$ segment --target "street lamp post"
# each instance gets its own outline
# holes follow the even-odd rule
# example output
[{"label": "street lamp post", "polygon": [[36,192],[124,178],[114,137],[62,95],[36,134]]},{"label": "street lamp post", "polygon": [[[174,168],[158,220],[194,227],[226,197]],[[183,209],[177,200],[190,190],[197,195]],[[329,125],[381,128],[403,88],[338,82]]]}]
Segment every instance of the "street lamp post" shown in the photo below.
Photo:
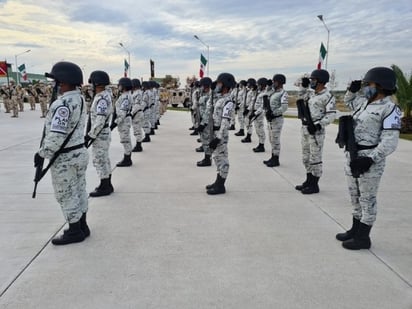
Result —
[{"label": "street lamp post", "polygon": [[326,29],[328,34],[327,41],[327,49],[325,65],[325,69],[327,69],[328,60],[329,50],[329,43],[330,31],[325,22],[324,23],[323,15],[319,15],[317,16],[322,22]]},{"label": "street lamp post", "polygon": [[209,45],[208,45],[201,40],[197,35],[194,35],[194,38],[198,40],[205,46],[206,46],[207,50],[207,75],[209,78],[209,65],[210,61],[209,52]]},{"label": "street lamp post", "polygon": [[128,62],[129,66],[128,68],[129,74],[129,78],[131,78],[131,68],[130,57],[130,53],[128,49],[126,49],[126,48],[121,41],[120,43],[119,41],[119,45],[127,52],[128,56]]},{"label": "street lamp post", "polygon": [[16,73],[17,85],[20,85],[20,76],[18,70],[19,72],[18,68],[17,57],[23,54],[27,53],[31,51],[30,49],[27,50],[21,53],[15,55],[15,59]]}]

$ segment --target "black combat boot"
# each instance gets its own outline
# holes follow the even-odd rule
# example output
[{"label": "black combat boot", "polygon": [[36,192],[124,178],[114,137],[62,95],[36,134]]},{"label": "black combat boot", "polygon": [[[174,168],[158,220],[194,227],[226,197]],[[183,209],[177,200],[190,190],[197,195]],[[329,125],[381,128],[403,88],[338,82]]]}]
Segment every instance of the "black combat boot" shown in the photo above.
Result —
[{"label": "black combat boot", "polygon": [[229,128],[229,130],[236,130],[235,127],[235,126],[233,123]]},{"label": "black combat boot", "polygon": [[200,138],[198,138],[197,141],[199,143],[201,143],[202,142]]},{"label": "black combat boot", "polygon": [[305,187],[301,190],[302,194],[308,194],[319,193],[319,187],[318,185],[319,177],[314,176],[312,175],[309,181],[308,186]]},{"label": "black combat boot", "polygon": [[52,244],[57,245],[66,245],[72,243],[82,242],[85,238],[85,234],[84,233],[81,229],[81,225],[80,220],[77,222],[73,223],[69,223],[69,229],[65,230],[63,234],[57,237],[52,240]]},{"label": "black combat boot", "polygon": [[88,195],[91,197],[97,197],[109,195],[113,192],[111,189],[110,179],[108,178],[104,179],[101,179],[101,183],[100,183],[99,187],[96,188],[95,191],[92,192]]},{"label": "black combat boot", "polygon": [[244,138],[240,141],[243,143],[251,143],[251,134],[248,133],[245,138]]},{"label": "black combat boot", "polygon": [[245,129],[241,129],[236,133],[233,135],[238,136],[244,136],[245,135],[244,130]]},{"label": "black combat boot", "polygon": [[150,142],[151,140],[150,135],[149,134],[145,134],[145,136],[143,140],[141,141],[144,142]]},{"label": "black combat boot", "polygon": [[90,236],[90,230],[87,224],[86,219],[86,213],[83,213],[83,214],[80,220],[80,227],[85,237],[86,238]]},{"label": "black combat boot", "polygon": [[257,147],[253,148],[253,151],[256,152],[265,152],[264,144],[259,143],[259,145]]},{"label": "black combat boot", "polygon": [[193,125],[190,129],[189,127],[189,130],[194,130],[195,129]]},{"label": "black combat boot", "polygon": [[130,166],[132,165],[131,154],[128,155],[124,154],[124,156],[123,160],[116,164],[116,166],[121,167],[125,167]]},{"label": "black combat boot", "polygon": [[196,127],[191,134],[190,132],[191,137],[192,136],[198,135],[198,131]]},{"label": "black combat boot", "polygon": [[346,241],[352,239],[356,233],[358,229],[361,221],[353,217],[353,223],[351,229],[343,233],[339,233],[336,235],[336,239],[340,241]]},{"label": "black combat boot", "polygon": [[205,154],[205,156],[203,160],[197,162],[197,166],[202,167],[207,166],[211,166],[211,161],[210,157],[212,156]]},{"label": "black combat boot", "polygon": [[225,184],[226,179],[224,178],[222,178],[218,173],[218,177],[216,182],[214,186],[207,190],[207,194],[212,195],[223,194],[226,192],[224,184]]},{"label": "black combat boot", "polygon": [[214,187],[217,182],[219,177],[220,177],[218,173],[215,181],[215,182],[211,184],[207,185],[206,186],[206,190],[208,190]]},{"label": "black combat boot", "polygon": [[194,150],[197,152],[204,152],[204,150],[203,146],[201,146],[197,148]]},{"label": "black combat boot", "polygon": [[156,125],[160,126],[160,120],[158,119],[156,123]]},{"label": "black combat boot", "polygon": [[306,179],[301,185],[297,185],[296,184],[295,189],[300,191],[304,188],[308,186],[309,183],[312,176],[312,174],[311,173],[307,173],[306,175]]},{"label": "black combat boot", "polygon": [[143,150],[142,145],[141,147],[141,142],[136,142],[136,144],[132,151],[133,152],[142,152]]},{"label": "black combat boot", "polygon": [[109,178],[109,187],[112,194],[114,192],[114,188],[111,182],[111,178],[112,176],[110,173]]},{"label": "black combat boot", "polygon": [[149,134],[151,135],[155,135],[155,129],[153,128],[152,127]]},{"label": "black combat boot", "polygon": [[271,158],[268,160],[262,162],[269,167],[275,167],[280,165],[279,162],[279,156],[274,155],[272,154]]},{"label": "black combat boot", "polygon": [[371,246],[371,241],[369,236],[372,226],[360,222],[359,225],[357,232],[355,233],[353,238],[342,242],[342,246],[347,249],[352,250],[369,249]]},{"label": "black combat boot", "polygon": [[157,130],[158,128],[157,122],[156,121],[154,129]]}]

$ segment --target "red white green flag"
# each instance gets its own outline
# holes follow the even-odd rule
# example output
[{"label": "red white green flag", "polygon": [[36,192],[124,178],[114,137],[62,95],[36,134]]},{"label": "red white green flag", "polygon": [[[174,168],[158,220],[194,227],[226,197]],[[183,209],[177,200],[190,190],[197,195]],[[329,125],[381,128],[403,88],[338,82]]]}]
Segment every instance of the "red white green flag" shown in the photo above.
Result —
[{"label": "red white green flag", "polygon": [[207,59],[201,54],[200,61],[200,69],[199,74],[200,78],[203,78],[205,70],[205,67],[207,63]]},{"label": "red white green flag", "polygon": [[18,69],[24,81],[28,80],[27,79],[27,74],[25,64],[23,64],[19,66]]},{"label": "red white green flag", "polygon": [[323,42],[321,42],[320,52],[319,57],[318,66],[317,64],[317,69],[321,69],[323,64],[326,57],[327,51],[324,45],[323,46]]}]

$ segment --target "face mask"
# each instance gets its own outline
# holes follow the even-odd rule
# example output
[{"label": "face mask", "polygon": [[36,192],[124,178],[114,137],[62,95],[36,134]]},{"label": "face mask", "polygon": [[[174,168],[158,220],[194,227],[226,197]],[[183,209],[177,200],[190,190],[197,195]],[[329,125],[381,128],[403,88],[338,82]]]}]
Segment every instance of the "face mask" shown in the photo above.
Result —
[{"label": "face mask", "polygon": [[317,86],[317,80],[312,80],[311,79],[310,84],[311,89],[315,90]]},{"label": "face mask", "polygon": [[217,93],[221,93],[222,91],[222,86],[220,85],[216,85],[215,92]]},{"label": "face mask", "polygon": [[377,93],[377,89],[374,87],[369,86],[365,86],[363,89],[364,94],[367,99],[369,99],[373,97]]}]

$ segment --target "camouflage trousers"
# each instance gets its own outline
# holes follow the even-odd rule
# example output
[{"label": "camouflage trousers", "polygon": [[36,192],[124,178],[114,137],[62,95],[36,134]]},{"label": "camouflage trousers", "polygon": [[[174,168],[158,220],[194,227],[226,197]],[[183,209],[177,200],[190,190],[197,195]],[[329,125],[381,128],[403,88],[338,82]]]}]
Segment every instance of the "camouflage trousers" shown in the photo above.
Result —
[{"label": "camouflage trousers", "polygon": [[144,133],[145,133],[143,129],[144,120],[144,116],[143,112],[138,112],[132,120],[133,133],[137,142],[141,142],[142,141],[144,137]]},{"label": "camouflage trousers", "polygon": [[48,108],[47,107],[47,99],[43,97],[39,99],[40,103],[40,107],[42,116],[40,117],[44,118],[46,116]]},{"label": "camouflage trousers", "polygon": [[228,175],[229,169],[228,148],[229,135],[227,131],[222,138],[222,139],[215,150],[213,152],[213,157],[217,170],[218,173],[221,177],[226,179]]},{"label": "camouflage trousers", "polygon": [[[369,171],[363,174],[358,178],[353,178],[350,167],[350,157],[349,153],[346,153],[345,173],[347,180],[349,192],[353,209],[352,213],[353,217],[359,220],[363,223],[372,226],[376,220],[377,210],[377,196],[379,184],[386,164],[386,160],[382,160],[381,162],[375,163],[370,167]],[[372,150],[365,150],[360,152],[365,154]]]},{"label": "camouflage trousers", "polygon": [[19,104],[17,96],[12,96],[11,103],[12,117],[18,117],[19,109]]},{"label": "camouflage trousers", "polygon": [[260,145],[265,143],[266,134],[265,136],[264,123],[264,117],[263,113],[259,115],[254,121],[255,130],[259,140]]},{"label": "camouflage trousers", "polygon": [[110,130],[109,128],[105,128],[94,141],[92,145],[92,159],[93,165],[96,169],[99,179],[107,179],[110,175],[112,170],[111,168],[111,164],[109,156],[109,150],[111,139],[110,133],[108,131],[104,132],[104,130]]},{"label": "camouflage trousers", "polygon": [[161,107],[160,102],[156,102],[155,106],[155,110],[156,122],[160,119],[161,113],[160,111]]},{"label": "camouflage trousers", "polygon": [[120,142],[123,146],[125,155],[130,155],[132,151],[132,147],[130,131],[131,125],[131,118],[132,117],[128,116],[117,126],[119,132]]},{"label": "camouflage trousers", "polygon": [[245,116],[243,115],[244,109],[244,107],[240,107],[238,111],[237,110],[238,120],[238,124],[239,122],[240,129],[244,129],[245,125]]},{"label": "camouflage trousers", "polygon": [[150,110],[149,108],[144,111],[143,124],[143,129],[145,134],[150,134],[151,129],[150,114]]},{"label": "camouflage trousers", "polygon": [[12,101],[8,98],[4,99],[6,98],[3,98],[4,107],[6,111],[4,112],[9,113],[10,113],[11,108],[10,104],[11,106],[11,102],[9,101]]},{"label": "camouflage trousers", "polygon": [[30,109],[33,110],[37,109],[36,108],[36,105],[35,98],[36,97],[30,96],[28,100],[30,105]]},{"label": "camouflage trousers", "polygon": [[84,148],[79,150],[75,150],[67,153],[60,154],[54,163],[50,168],[55,197],[57,201],[60,205],[65,219],[68,223],[74,223],[79,221],[83,213],[88,212],[88,195],[86,191],[86,172],[88,161],[88,151]]},{"label": "camouflage trousers", "polygon": [[236,115],[237,111],[236,111],[232,113],[230,121],[230,125],[235,125],[236,123]]},{"label": "camouflage trousers", "polygon": [[22,112],[24,111],[24,104],[23,99],[19,98],[18,101],[19,111]]},{"label": "camouflage trousers", "polygon": [[302,160],[302,161],[307,173],[311,173],[313,176],[320,177],[322,176],[323,169],[322,158],[323,146],[325,137],[325,133],[324,129],[318,131],[313,135],[309,134],[306,126],[302,126],[301,131]]},{"label": "camouflage trousers", "polygon": [[281,147],[280,141],[281,133],[284,121],[284,120],[283,116],[282,116],[274,118],[271,122],[268,122],[268,130],[269,140],[271,144],[272,154],[276,156],[279,156]]},{"label": "camouflage trousers", "polygon": [[246,127],[246,131],[248,131],[245,133],[252,135],[253,124],[254,123],[250,121],[249,115],[248,113],[245,117],[244,115],[244,123]]},{"label": "camouflage trousers", "polygon": [[200,133],[200,137],[203,149],[204,149],[205,155],[211,155],[212,153],[212,152],[209,146],[210,140],[210,129],[209,125],[207,125],[204,130]]},{"label": "camouflage trousers", "polygon": [[154,128],[157,120],[156,117],[156,112],[155,105],[152,105],[150,108],[150,124],[151,128]]}]

